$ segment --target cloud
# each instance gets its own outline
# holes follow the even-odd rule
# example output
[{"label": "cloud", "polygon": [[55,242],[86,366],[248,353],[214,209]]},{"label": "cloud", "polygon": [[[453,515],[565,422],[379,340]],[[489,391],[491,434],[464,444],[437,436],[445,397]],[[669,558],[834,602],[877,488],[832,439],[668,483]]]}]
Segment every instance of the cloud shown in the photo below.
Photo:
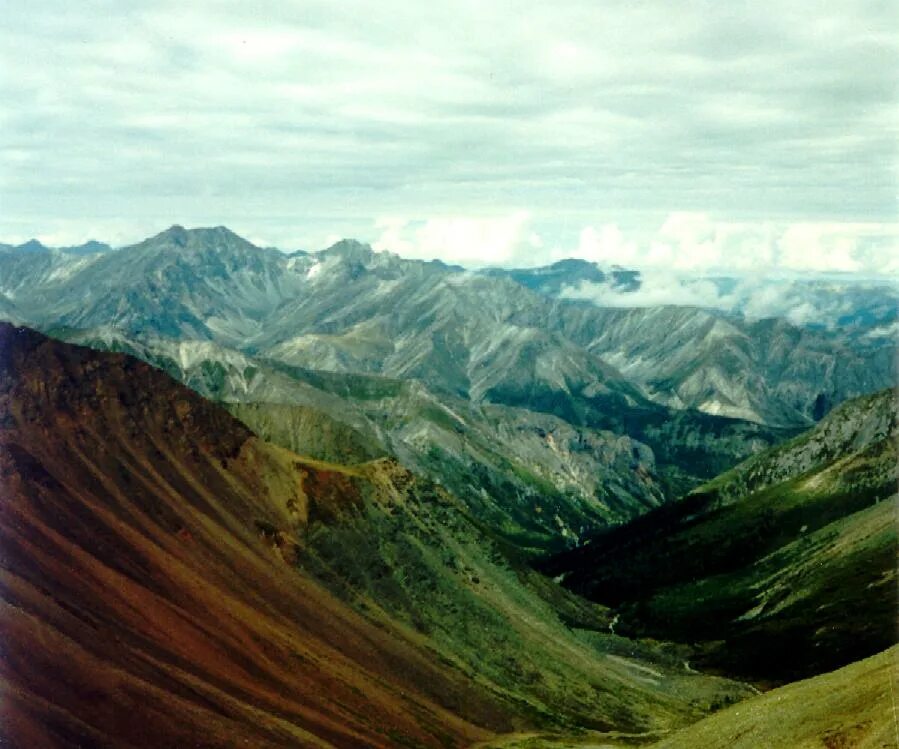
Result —
[{"label": "cloud", "polygon": [[862,269],[861,261],[857,256],[860,237],[849,227],[844,227],[821,224],[802,223],[790,226],[780,239],[779,245],[781,252],[780,260],[783,267],[798,270],[813,268],[817,270],[841,272],[854,272]]},{"label": "cloud", "polygon": [[482,217],[442,217],[423,219],[382,218],[376,222],[377,238],[373,244],[376,250],[387,250],[411,258],[437,258],[468,266],[538,266],[569,257],[581,258],[607,269],[616,266],[644,271],[659,271],[683,278],[719,275],[742,276],[792,277],[801,274],[849,273],[871,278],[889,278],[899,274],[899,222],[757,222],[717,220],[705,212],[671,212],[654,230],[624,231],[617,223],[584,226],[572,245],[553,244],[553,235],[525,210],[502,215]]},{"label": "cloud", "polygon": [[865,324],[870,326],[872,318],[881,320],[882,338],[894,330],[899,290],[894,281],[853,279],[836,281],[820,277],[778,278],[762,272],[737,278],[711,278],[680,274],[660,269],[650,269],[641,273],[641,286],[635,291],[624,291],[607,284],[584,283],[563,289],[562,298],[586,300],[604,307],[636,308],[669,305],[716,309],[739,314],[750,320],[778,317],[800,326],[812,324],[834,327],[861,310],[867,310]]},{"label": "cloud", "polygon": [[580,258],[602,265],[619,265],[630,268],[634,267],[640,260],[639,248],[635,241],[626,239],[622,231],[617,224],[607,224],[597,229],[591,226],[586,227],[581,231],[577,248],[573,255]]},{"label": "cloud", "polygon": [[615,224],[606,224],[596,228],[590,225],[581,231],[577,249],[570,254],[607,266],[616,265],[638,269],[663,269],[680,274],[737,274],[794,275],[798,273],[853,273],[879,277],[890,277],[899,271],[899,223],[883,222],[869,223],[824,221],[791,223],[718,221],[704,213],[675,212],[669,215],[655,232],[644,233],[643,237],[628,236]]},{"label": "cloud", "polygon": [[[134,227],[132,241],[175,221],[186,225],[223,224],[286,246],[319,242],[329,233],[378,239],[377,216],[509,216],[524,207],[544,242],[541,258],[578,246],[584,226],[596,227],[583,252],[624,253],[634,231],[652,234],[668,214],[726,216],[733,222],[789,224],[808,222],[876,223],[890,220],[895,211],[896,68],[883,63],[899,53],[891,4],[854,0],[715,6],[691,0],[673,10],[668,2],[586,3],[577,0],[516,6],[455,1],[425,7],[398,0],[288,3],[87,1],[80,3],[7,1],[0,37],[0,238],[36,235],[52,224],[75,240],[124,222]],[[720,254],[728,244],[699,225],[675,221],[653,251],[655,260],[697,265],[732,262]],[[854,252],[837,243],[827,250],[832,267],[846,267]],[[625,245],[615,248],[606,225],[619,226]],[[441,235],[472,230],[453,225],[434,229]],[[456,245],[432,238],[435,247]]]},{"label": "cloud", "polygon": [[530,218],[528,212],[518,211],[508,215],[490,218],[474,217],[444,217],[431,219],[421,223],[410,222],[403,219],[383,218],[376,223],[383,230],[380,237],[373,245],[374,249],[392,251],[409,258],[430,259],[441,258],[470,267],[513,264],[541,248],[542,242],[538,235],[529,228]]},{"label": "cloud", "polygon": [[561,296],[565,298],[592,301],[604,307],[619,307],[626,308],[670,305],[679,306],[713,307],[722,308],[726,305],[725,296],[711,280],[688,280],[674,276],[669,272],[651,270],[641,273],[641,286],[635,291],[622,291],[604,284],[583,283],[563,290]]}]

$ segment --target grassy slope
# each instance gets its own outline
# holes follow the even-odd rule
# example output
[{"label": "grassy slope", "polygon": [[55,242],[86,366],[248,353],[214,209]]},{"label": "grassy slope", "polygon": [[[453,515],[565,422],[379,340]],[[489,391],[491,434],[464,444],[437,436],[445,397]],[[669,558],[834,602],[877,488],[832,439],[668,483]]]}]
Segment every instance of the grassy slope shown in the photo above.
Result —
[{"label": "grassy slope", "polygon": [[682,662],[660,649],[581,629],[603,629],[608,621],[603,612],[543,579],[539,581],[450,495],[433,483],[415,476],[392,461],[379,461],[352,469],[352,482],[364,499],[359,509],[310,524],[297,562],[361,612],[391,628],[399,624],[428,645],[438,661],[459,670],[503,704],[508,704],[532,726],[586,726],[632,730],[667,728],[697,719],[713,704],[739,699],[748,692],[740,685],[687,673]]},{"label": "grassy slope", "polygon": [[770,449],[753,456],[698,488],[694,492],[715,496],[720,503],[728,503],[818,467],[822,467],[841,457],[850,455],[867,445],[878,442],[895,430],[896,401],[894,391],[883,390],[853,399],[836,407],[816,426]]},{"label": "grassy slope", "polygon": [[755,749],[759,747],[774,749],[880,749],[899,746],[899,725],[896,712],[898,647],[833,672],[788,685],[722,711],[654,745],[652,749]]},{"label": "grassy slope", "polygon": [[897,717],[895,696],[899,687],[899,648],[894,648],[838,670],[784,686],[722,710],[688,727],[653,742],[653,735],[625,735],[613,733],[585,732],[569,735],[526,733],[512,734],[478,744],[478,749],[617,749],[640,746],[646,749],[826,749],[891,749],[899,745],[899,721]]},{"label": "grassy slope", "polygon": [[223,403],[222,405],[233,415],[266,440],[273,441],[293,451],[330,461],[346,464],[354,464],[386,456],[388,451],[382,447],[373,431],[364,433],[318,409],[303,405],[288,404],[244,403]]},{"label": "grassy slope", "polygon": [[417,471],[434,478],[462,500],[473,514],[512,543],[537,555],[567,547],[576,535],[614,519],[629,518],[664,499],[650,465],[636,460],[632,450],[615,436],[572,427],[553,417],[500,406],[479,408],[460,400],[437,400],[422,388],[406,384],[398,395],[366,398],[373,385],[358,393],[337,388],[338,374],[327,379],[328,386],[342,393],[344,407],[359,410],[369,427],[352,428],[314,408],[260,402],[229,404],[225,407],[258,433],[300,453],[357,463],[363,455],[390,454]]}]

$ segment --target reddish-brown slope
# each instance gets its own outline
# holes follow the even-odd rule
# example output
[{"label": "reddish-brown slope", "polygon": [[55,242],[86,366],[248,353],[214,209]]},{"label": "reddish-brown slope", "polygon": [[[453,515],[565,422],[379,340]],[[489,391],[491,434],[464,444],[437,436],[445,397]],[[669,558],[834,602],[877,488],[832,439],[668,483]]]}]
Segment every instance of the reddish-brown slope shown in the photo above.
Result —
[{"label": "reddish-brown slope", "polygon": [[19,747],[448,746],[463,745],[509,727],[501,710],[454,675],[439,671],[427,654],[359,618],[291,565],[293,529],[301,528],[310,512],[333,513],[354,500],[352,481],[293,462],[291,454],[260,441],[226,413],[147,365],[120,355],[100,353],[52,341],[36,333],[0,324],[0,745]]}]

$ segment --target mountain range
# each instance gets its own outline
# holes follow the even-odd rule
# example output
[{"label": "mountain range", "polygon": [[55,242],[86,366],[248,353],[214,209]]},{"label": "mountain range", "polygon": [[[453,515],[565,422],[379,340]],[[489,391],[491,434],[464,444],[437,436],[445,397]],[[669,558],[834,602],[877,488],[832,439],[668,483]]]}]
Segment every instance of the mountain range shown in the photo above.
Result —
[{"label": "mountain range", "polygon": [[[364,459],[386,454],[450,487],[463,501],[520,545],[540,549],[573,543],[585,533],[612,522],[620,522],[682,494],[752,454],[798,432],[844,399],[890,384],[893,357],[888,340],[799,327],[777,319],[750,322],[716,310],[684,307],[610,309],[560,297],[561,290],[578,281],[609,283],[622,290],[639,288],[639,274],[622,270],[603,271],[584,261],[568,261],[543,269],[470,271],[443,263],[407,260],[346,240],[318,253],[286,253],[254,246],[223,227],[189,230],[175,226],[134,246],[85,254],[30,245],[0,251],[0,315],[68,340],[130,353],[157,365],[206,396],[228,403],[291,405],[292,425],[274,423],[259,404],[239,411],[253,428],[293,432],[293,447],[321,459]],[[343,455],[329,454],[318,436],[324,423],[345,436]]]},{"label": "mountain range", "polygon": [[[128,248],[0,246],[0,318],[0,373],[0,632],[1,744],[15,746],[370,746],[374,747],[773,746],[882,746],[892,733],[886,677],[895,662],[897,458],[891,327],[890,288],[845,295],[839,323],[799,324],[712,307],[623,306],[616,300],[639,297],[644,279],[634,271],[571,260],[543,268],[470,270],[441,263],[406,260],[347,239],[315,254],[256,247],[224,228],[187,230],[177,226]],[[829,305],[839,288],[810,282],[799,291]],[[614,306],[577,292],[590,288],[614,295]]]},{"label": "mountain range", "polygon": [[[82,329],[111,326],[130,336],[154,335],[182,340],[208,341],[316,370],[364,372],[420,380],[437,389],[478,401],[520,398],[522,391],[550,397],[579,391],[653,402],[777,426],[807,426],[839,402],[890,384],[892,375],[891,338],[861,336],[797,326],[775,319],[752,322],[719,310],[682,307],[611,309],[559,297],[560,289],[600,279],[616,287],[639,288],[639,274],[617,270],[605,272],[585,261],[565,261],[544,269],[470,271],[443,263],[407,260],[346,239],[318,253],[286,253],[254,246],[223,227],[189,230],[176,226],[133,246],[88,255],[47,249],[33,243],[0,252],[0,295],[10,317],[44,328],[59,326]],[[895,322],[895,292],[880,286],[866,296],[870,330]],[[844,311],[861,325],[866,319],[860,297],[855,308]]]}]

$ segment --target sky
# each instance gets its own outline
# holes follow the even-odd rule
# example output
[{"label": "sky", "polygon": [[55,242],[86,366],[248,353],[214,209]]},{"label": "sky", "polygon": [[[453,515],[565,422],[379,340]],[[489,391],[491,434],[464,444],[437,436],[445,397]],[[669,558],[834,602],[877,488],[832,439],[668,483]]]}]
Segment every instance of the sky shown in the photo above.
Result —
[{"label": "sky", "polygon": [[899,156],[899,7],[894,0],[732,2],[647,0],[534,3],[455,0],[431,4],[408,2],[222,2],[5,0],[0,28],[0,241],[20,242],[35,236],[50,245],[76,244],[91,238],[121,245],[134,242],[176,223],[188,226],[226,225],[256,243],[288,249],[320,249],[341,237],[353,237],[405,256],[442,259],[467,265],[539,265],[565,257],[678,273],[824,272],[879,276],[899,273],[897,195]]}]

